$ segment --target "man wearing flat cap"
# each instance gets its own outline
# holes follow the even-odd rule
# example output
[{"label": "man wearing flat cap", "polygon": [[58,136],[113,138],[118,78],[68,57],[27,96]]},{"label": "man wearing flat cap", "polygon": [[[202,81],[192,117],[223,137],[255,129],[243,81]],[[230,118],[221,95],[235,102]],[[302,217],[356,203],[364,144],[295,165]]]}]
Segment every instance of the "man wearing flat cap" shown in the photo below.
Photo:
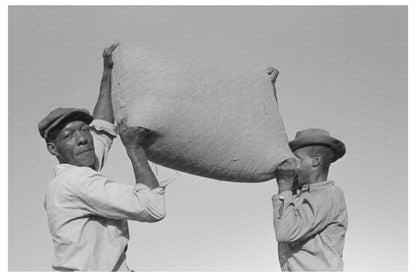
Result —
[{"label": "man wearing flat cap", "polygon": [[331,181],[327,180],[330,164],[342,157],[346,151],[345,145],[339,140],[330,136],[326,130],[318,129],[307,129],[297,133],[295,139],[289,142],[290,147],[297,159],[288,159],[277,169],[276,178],[280,192],[272,197],[273,209],[273,217],[275,233],[278,243],[279,259],[282,271],[343,271],[343,251],[348,222],[346,203],[342,190]]},{"label": "man wearing flat cap", "polygon": [[145,143],[148,131],[139,127],[127,127],[124,119],[119,126],[119,134],[131,161],[136,179],[136,184],[120,184],[109,179],[100,173],[105,162],[113,140],[117,136],[111,99],[111,73],[113,65],[112,54],[119,43],[115,43],[103,51],[104,70],[98,99],[92,116],[87,110],[74,108],[58,108],[49,113],[38,125],[39,133],[46,141],[48,151],[58,159],[59,164],[54,167],[55,176],[49,184],[45,197],[45,207],[55,252],[53,259],[52,268],[59,271],[129,271],[126,262],[126,253],[129,236],[127,220],[147,222],[155,222],[165,218],[165,206],[164,187],[160,187],[149,165],[142,145]]}]

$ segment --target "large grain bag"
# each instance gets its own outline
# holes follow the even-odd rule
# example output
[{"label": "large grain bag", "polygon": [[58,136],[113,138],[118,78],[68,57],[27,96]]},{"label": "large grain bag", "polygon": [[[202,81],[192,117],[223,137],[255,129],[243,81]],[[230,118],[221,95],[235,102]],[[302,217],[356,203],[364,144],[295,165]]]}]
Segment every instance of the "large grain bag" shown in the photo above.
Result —
[{"label": "large grain bag", "polygon": [[201,176],[220,180],[244,182],[260,182],[274,178],[277,166],[289,157],[293,157],[288,145],[287,135],[273,94],[270,80],[265,71],[260,74],[244,78],[210,69],[197,68],[173,62],[174,57],[167,58],[142,47],[121,44],[113,54],[114,65],[113,74],[113,98],[116,120],[126,117],[129,125],[143,127],[153,131],[154,135],[150,144],[145,146],[147,155],[150,161],[169,168]]}]

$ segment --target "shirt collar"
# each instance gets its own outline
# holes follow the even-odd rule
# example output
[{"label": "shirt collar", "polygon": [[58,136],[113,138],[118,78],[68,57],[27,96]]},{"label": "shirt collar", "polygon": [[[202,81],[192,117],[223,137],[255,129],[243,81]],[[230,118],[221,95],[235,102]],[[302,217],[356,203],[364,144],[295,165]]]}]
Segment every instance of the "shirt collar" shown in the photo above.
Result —
[{"label": "shirt collar", "polygon": [[[69,169],[75,167],[79,167],[69,164],[64,163],[62,164],[57,164],[57,165],[53,167],[53,169],[55,176],[56,176],[62,172],[63,171],[67,169]],[[94,166],[95,171],[98,171],[98,165],[97,159],[96,162]]]},{"label": "shirt collar", "polygon": [[68,164],[58,164],[53,167],[53,169],[55,176],[59,175],[61,173],[65,170],[75,167],[76,167],[76,166]]},{"label": "shirt collar", "polygon": [[306,184],[302,185],[300,189],[297,190],[299,190],[298,194],[301,194],[305,192],[309,192],[314,190],[320,188],[327,186],[331,186],[334,185],[334,181],[326,180],[328,181],[323,181],[311,184]]}]

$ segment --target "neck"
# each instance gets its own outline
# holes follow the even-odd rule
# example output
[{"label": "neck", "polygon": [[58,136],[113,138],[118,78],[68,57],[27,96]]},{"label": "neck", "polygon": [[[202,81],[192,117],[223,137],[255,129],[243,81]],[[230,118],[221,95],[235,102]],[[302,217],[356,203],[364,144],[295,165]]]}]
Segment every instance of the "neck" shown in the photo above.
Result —
[{"label": "neck", "polygon": [[96,163],[93,164],[88,166],[89,165],[79,165],[71,163],[72,162],[59,161],[59,164],[68,164],[73,166],[82,167],[88,167],[94,170],[96,170]]},{"label": "neck", "polygon": [[323,182],[321,181],[326,181],[328,176],[328,171],[315,171],[311,176],[310,180],[309,180],[311,184],[314,183]]}]

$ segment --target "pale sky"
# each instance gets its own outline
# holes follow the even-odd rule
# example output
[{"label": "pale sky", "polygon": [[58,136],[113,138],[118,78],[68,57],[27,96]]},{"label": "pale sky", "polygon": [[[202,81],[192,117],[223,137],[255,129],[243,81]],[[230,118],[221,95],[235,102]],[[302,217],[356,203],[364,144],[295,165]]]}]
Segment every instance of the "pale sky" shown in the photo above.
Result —
[{"label": "pale sky", "polygon": [[[9,271],[50,271],[53,250],[43,206],[43,197],[56,161],[48,152],[37,130],[37,124],[49,111],[59,106],[87,107],[92,111],[98,92],[102,70],[101,51],[115,40],[141,43],[165,54],[181,58],[185,61],[202,63],[224,70],[234,71],[273,66],[279,69],[278,94],[281,112],[290,140],[298,130],[313,127],[326,129],[346,144],[348,154],[332,166],[329,177],[345,192],[349,215],[349,225],[344,253],[345,271],[407,271],[407,68],[407,7],[312,7],[9,7]],[[128,252],[128,265],[136,271],[216,270],[229,271],[279,271],[277,247],[273,232],[271,196],[278,191],[275,181],[252,184],[222,182],[181,173],[158,167],[159,179],[175,176],[175,181],[167,189],[167,218],[156,224],[129,222],[131,239]],[[116,139],[103,173],[120,182],[134,182],[133,171],[119,139]]]}]

